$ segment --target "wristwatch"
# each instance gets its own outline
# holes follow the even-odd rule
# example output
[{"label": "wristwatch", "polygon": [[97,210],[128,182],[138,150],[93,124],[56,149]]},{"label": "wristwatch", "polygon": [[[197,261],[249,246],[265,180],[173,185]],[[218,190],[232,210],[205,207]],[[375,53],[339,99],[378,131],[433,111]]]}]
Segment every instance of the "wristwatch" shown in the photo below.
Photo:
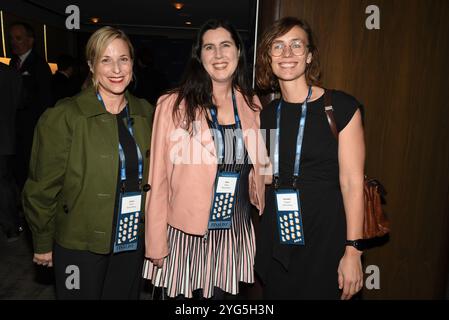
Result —
[{"label": "wristwatch", "polygon": [[346,246],[351,246],[355,248],[360,251],[362,251],[366,249],[366,244],[364,240],[365,239],[359,239],[355,240],[346,240],[345,245]]}]

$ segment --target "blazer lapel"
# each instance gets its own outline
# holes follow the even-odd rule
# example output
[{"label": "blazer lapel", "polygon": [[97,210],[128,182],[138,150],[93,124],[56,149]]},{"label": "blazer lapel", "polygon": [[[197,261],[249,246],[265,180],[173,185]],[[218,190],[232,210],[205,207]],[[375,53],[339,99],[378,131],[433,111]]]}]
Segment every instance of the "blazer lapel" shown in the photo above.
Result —
[{"label": "blazer lapel", "polygon": [[202,147],[208,151],[212,156],[217,157],[216,152],[214,141],[206,118],[203,112],[198,111],[197,116],[196,125],[195,125],[193,138],[200,143]]}]

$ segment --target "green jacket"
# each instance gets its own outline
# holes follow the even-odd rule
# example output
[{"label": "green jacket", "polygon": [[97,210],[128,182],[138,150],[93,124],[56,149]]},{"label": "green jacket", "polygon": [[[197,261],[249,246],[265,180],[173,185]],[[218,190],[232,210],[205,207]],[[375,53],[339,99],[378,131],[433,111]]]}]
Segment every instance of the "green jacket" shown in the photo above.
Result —
[{"label": "green jacket", "polygon": [[[118,132],[116,116],[108,113],[97,99],[94,89],[90,87],[76,96],[59,101],[55,107],[49,109],[41,116],[35,130],[30,166],[29,176],[23,191],[23,206],[25,215],[33,235],[34,249],[35,253],[43,253],[52,251],[54,241],[65,248],[79,250],[86,250],[97,253],[106,254],[110,252],[119,163],[118,142]],[[134,136],[144,157],[144,179],[143,184],[147,184],[149,151],[151,138],[151,124],[153,108],[146,100],[136,98],[127,92],[126,96],[130,110],[130,115],[134,120]],[[143,198],[142,207],[146,203]]]}]

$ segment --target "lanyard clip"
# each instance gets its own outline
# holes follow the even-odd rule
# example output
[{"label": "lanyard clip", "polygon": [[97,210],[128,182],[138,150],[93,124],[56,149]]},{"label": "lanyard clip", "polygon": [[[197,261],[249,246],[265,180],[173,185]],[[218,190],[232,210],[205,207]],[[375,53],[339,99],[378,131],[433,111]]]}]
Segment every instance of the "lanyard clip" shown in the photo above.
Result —
[{"label": "lanyard clip", "polygon": [[273,179],[273,184],[275,189],[278,189],[280,186],[279,178],[278,176],[274,176]]},{"label": "lanyard clip", "polygon": [[297,190],[298,189],[299,189],[298,177],[296,176],[294,176],[293,179],[292,183],[293,189]]},{"label": "lanyard clip", "polygon": [[125,183],[126,182],[122,181],[120,189],[121,193],[124,193],[125,191]]},{"label": "lanyard clip", "polygon": [[203,242],[207,242],[208,237],[209,233],[209,230],[207,230],[203,237]]}]

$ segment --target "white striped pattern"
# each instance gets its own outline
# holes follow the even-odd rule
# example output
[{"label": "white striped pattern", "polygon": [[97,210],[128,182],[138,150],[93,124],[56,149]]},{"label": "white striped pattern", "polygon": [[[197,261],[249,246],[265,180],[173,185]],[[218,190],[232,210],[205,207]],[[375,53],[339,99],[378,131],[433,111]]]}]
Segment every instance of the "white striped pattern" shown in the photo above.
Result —
[{"label": "white striped pattern", "polygon": [[[172,297],[183,295],[187,298],[192,298],[192,292],[198,289],[203,289],[203,297],[208,298],[212,297],[215,286],[224,291],[235,295],[239,293],[239,282],[254,283],[254,275],[255,236],[250,214],[250,206],[248,188],[248,175],[252,166],[248,164],[248,156],[245,149],[245,163],[242,169],[237,192],[235,208],[231,228],[227,230],[210,230],[207,239],[200,236],[187,234],[168,225],[168,239],[170,250],[170,254],[164,261],[162,268],[157,268],[149,260],[144,261],[143,277],[150,280],[154,286],[166,288],[167,296]],[[225,126],[225,147],[235,143],[233,133],[234,126]],[[230,171],[234,170],[235,162],[234,152],[226,152],[225,170]]]}]

